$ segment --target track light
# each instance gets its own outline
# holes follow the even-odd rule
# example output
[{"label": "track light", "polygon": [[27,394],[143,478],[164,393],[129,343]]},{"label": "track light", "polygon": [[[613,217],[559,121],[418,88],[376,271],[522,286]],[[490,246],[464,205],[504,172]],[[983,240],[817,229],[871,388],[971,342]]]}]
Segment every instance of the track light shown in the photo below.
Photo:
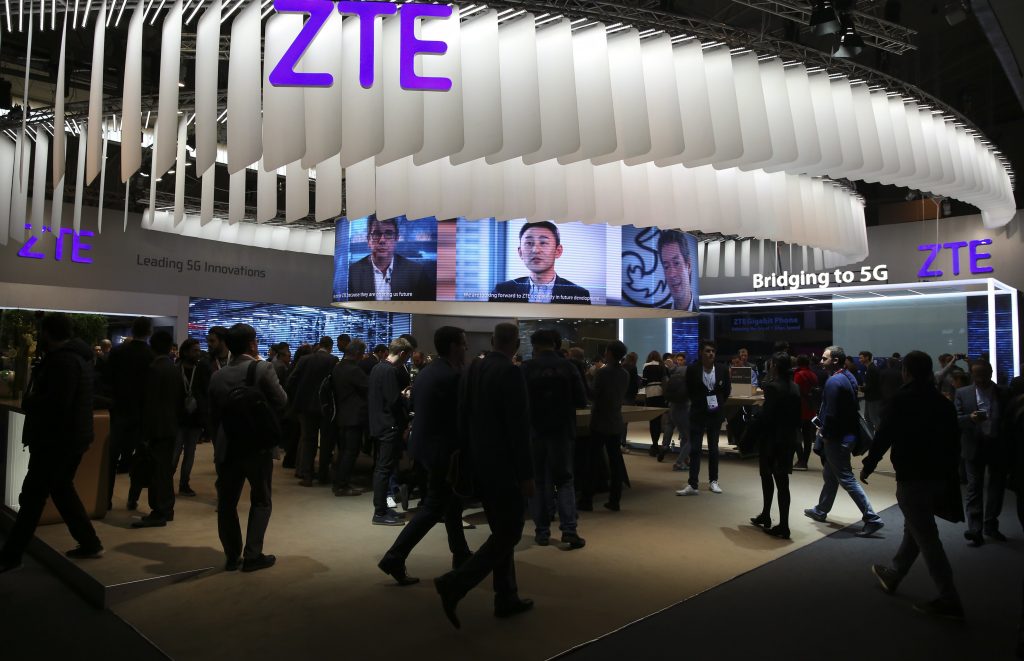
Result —
[{"label": "track light", "polygon": [[842,26],[835,8],[830,0],[816,0],[812,5],[810,20],[809,25],[813,34],[819,36],[824,36],[837,33],[842,29]]},{"label": "track light", "polygon": [[833,56],[843,58],[854,57],[860,54],[863,50],[865,44],[850,20],[844,20],[843,30],[832,52]]}]

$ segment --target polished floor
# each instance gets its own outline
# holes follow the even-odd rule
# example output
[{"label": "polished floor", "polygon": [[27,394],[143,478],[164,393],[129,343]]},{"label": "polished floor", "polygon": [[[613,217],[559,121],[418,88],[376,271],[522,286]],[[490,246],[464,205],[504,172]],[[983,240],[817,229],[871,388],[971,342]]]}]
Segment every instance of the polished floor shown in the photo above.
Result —
[{"label": "polished floor", "polygon": [[[97,528],[108,550],[105,558],[83,566],[105,585],[137,584],[136,590],[123,590],[111,609],[174,659],[275,659],[329,653],[367,659],[411,655],[442,659],[546,659],[703,592],[856,522],[860,516],[849,499],[840,494],[831,524],[816,524],[798,515],[793,518],[793,541],[774,540],[753,528],[747,519],[761,508],[756,461],[728,458],[721,465],[722,495],[703,490],[698,497],[676,497],[673,492],[684,484],[683,475],[637,451],[625,457],[634,487],[625,492],[622,512],[599,511],[582,515],[579,533],[587,539],[587,548],[575,551],[534,546],[529,523],[516,555],[521,594],[536,599],[535,611],[510,620],[496,620],[491,613],[492,592],[486,582],[468,596],[458,608],[464,628],[455,632],[444,617],[429,579],[444,572],[450,562],[442,528],[434,530],[408,560],[409,573],[426,579],[418,585],[400,588],[374,566],[398,531],[370,525],[370,497],[334,498],[327,487],[303,488],[279,465],[274,472],[274,510],[265,551],[278,555],[278,566],[253,574],[225,573],[216,531],[210,445],[202,445],[192,483],[199,497],[178,500],[175,521],[163,529],[134,530],[128,526],[139,514],[124,510],[125,479],[119,480],[117,507]],[[794,513],[815,502],[822,481],[819,470],[793,474]],[[893,478],[878,474],[867,489],[878,510],[894,504]],[[64,526],[48,526],[39,532],[44,541],[59,549],[72,545]],[[198,576],[172,583],[158,577],[209,568]],[[485,524],[466,533],[473,548],[487,537]],[[641,441],[644,430],[637,425],[630,438]],[[850,544],[870,544],[871,540],[851,539]],[[469,518],[483,524],[481,514]]]}]

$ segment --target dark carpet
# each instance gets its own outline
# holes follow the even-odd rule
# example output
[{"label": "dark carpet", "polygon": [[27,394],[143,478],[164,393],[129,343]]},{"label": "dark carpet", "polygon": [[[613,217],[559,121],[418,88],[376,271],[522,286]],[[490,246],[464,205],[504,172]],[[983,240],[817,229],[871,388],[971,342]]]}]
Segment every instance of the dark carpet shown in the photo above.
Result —
[{"label": "dark carpet", "polygon": [[93,607],[48,570],[26,555],[23,569],[0,574],[0,659],[15,661],[26,659],[130,659],[134,661],[166,661],[167,657],[140,634],[109,610],[101,610]]},{"label": "dark carpet", "polygon": [[[912,604],[934,598],[935,588],[920,557],[893,597],[883,594],[870,570],[872,563],[889,565],[902,537],[902,515],[896,506],[881,513],[886,527],[873,538],[859,538],[853,534],[860,526],[847,528],[705,592],[558,657],[573,661],[624,659],[955,659],[964,661],[1014,659],[1021,616],[1024,575],[1024,537],[1010,498],[1000,524],[1009,541],[970,548],[963,537],[964,525],[940,522],[941,539],[950,559],[966,613],[964,622],[931,618],[913,610]],[[700,571],[699,565],[663,569],[674,571]],[[749,535],[764,534],[750,527]]]}]

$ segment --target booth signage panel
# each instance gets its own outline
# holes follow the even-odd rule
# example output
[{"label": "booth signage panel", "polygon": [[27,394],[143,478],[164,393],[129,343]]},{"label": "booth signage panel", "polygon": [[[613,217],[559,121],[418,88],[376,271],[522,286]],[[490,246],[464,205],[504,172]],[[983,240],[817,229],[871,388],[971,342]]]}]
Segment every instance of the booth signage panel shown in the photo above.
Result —
[{"label": "booth signage panel", "polygon": [[961,250],[967,248],[967,262],[970,274],[976,275],[993,273],[995,269],[991,266],[979,263],[991,260],[992,256],[988,251],[982,252],[980,248],[992,245],[994,241],[990,238],[974,240],[924,244],[918,246],[918,251],[927,253],[917,275],[922,278],[942,277],[944,273],[942,265],[945,256],[948,252],[952,275],[957,276],[961,274]]},{"label": "booth signage panel", "polygon": [[768,288],[786,288],[792,290],[811,288],[825,289],[831,285],[837,286],[875,282],[887,282],[889,278],[888,265],[882,264],[874,266],[863,266],[858,270],[837,269],[827,272],[801,271],[790,272],[785,270],[780,273],[764,274],[753,274],[752,279],[753,290]]}]

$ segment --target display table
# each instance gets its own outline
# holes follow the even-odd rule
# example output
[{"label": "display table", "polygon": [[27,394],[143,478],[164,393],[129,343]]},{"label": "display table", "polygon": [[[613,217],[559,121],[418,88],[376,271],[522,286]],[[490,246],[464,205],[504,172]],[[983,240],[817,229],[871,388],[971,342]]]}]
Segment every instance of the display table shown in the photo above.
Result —
[{"label": "display table", "polygon": [[[90,518],[101,519],[107,514],[109,474],[108,449],[110,426],[109,411],[97,410],[93,414],[94,440],[83,456],[74,481],[77,492]],[[3,477],[3,505],[15,512],[19,509],[18,498],[28,467],[30,452],[22,445],[22,434],[26,417],[20,406],[20,400],[0,400],[0,455],[5,460],[1,473]],[[41,525],[58,523],[62,520],[52,502],[48,502],[40,521]]]},{"label": "display table", "polygon": [[[668,408],[658,407],[651,407],[628,405],[623,405],[621,410],[624,421],[628,424],[634,422],[647,422],[659,416],[668,411]],[[591,416],[591,409],[577,409],[576,414],[576,424],[578,433],[582,432],[588,435]]]}]

